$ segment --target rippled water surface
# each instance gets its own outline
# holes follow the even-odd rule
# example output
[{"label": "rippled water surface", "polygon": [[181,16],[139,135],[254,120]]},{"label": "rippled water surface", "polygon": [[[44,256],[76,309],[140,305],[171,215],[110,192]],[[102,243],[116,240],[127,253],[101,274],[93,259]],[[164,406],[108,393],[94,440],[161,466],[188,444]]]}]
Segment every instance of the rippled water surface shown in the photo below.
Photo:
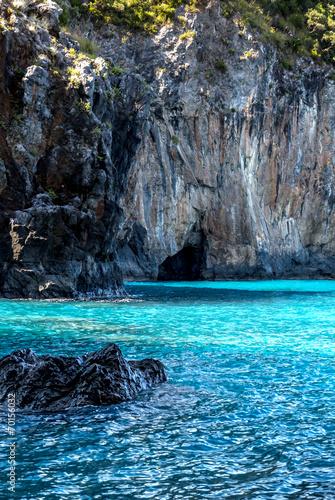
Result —
[{"label": "rippled water surface", "polygon": [[[137,400],[117,406],[83,409],[60,414],[39,414],[19,415],[17,421],[17,492],[12,498],[41,500],[128,499],[194,500],[201,499],[335,499],[335,281],[265,281],[264,282],[128,284],[127,289],[133,298],[116,302],[70,302],[0,301],[0,354],[4,355],[17,348],[31,347],[38,353],[74,355],[101,348],[109,342],[116,342],[127,358],[155,357],[163,361],[168,370],[169,382],[140,395]],[[2,493],[5,499],[8,440],[5,430],[1,445]]]}]

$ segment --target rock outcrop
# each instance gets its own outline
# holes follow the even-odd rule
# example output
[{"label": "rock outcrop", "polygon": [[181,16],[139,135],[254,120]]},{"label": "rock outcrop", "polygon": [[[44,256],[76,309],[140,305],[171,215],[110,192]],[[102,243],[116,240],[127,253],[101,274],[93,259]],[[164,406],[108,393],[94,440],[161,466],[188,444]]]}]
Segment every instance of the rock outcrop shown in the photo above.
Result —
[{"label": "rock outcrop", "polygon": [[103,29],[94,33],[102,57],[93,61],[78,52],[78,43],[69,35],[57,31],[58,8],[50,0],[36,11],[53,22],[49,31],[28,17],[9,10],[11,3],[6,0],[0,6],[4,21],[0,36],[1,99],[0,134],[0,293],[7,297],[52,297],[105,296],[123,293],[122,275],[127,279],[213,279],[295,277],[335,277],[334,161],[335,97],[331,67],[315,65],[312,60],[297,59],[293,71],[283,69],[275,49],[261,41],[255,32],[240,31],[234,20],[223,17],[219,0],[204,1],[199,12],[187,12],[179,7],[175,24],[164,27],[154,36],[146,37],[140,34],[125,37],[121,30],[115,29],[113,38],[104,37]]},{"label": "rock outcrop", "polygon": [[110,343],[107,347],[95,352],[76,357],[53,356],[49,355],[38,356],[30,349],[23,349],[12,353],[0,359],[0,405],[6,407],[8,394],[15,393],[16,409],[56,411],[89,405],[106,405],[117,404],[135,398],[139,392],[149,388],[154,384],[165,382],[167,378],[164,366],[160,361],[153,359],[146,359],[139,361],[126,361],[117,345]]},{"label": "rock outcrop", "polygon": [[[4,297],[93,297],[123,294],[122,278],[115,259],[115,235],[119,228],[121,214],[120,199],[125,189],[128,172],[141,140],[141,132],[146,122],[148,112],[147,97],[143,82],[138,75],[119,75],[113,73],[111,63],[101,58],[92,59],[78,52],[79,44],[68,34],[60,33],[57,38],[51,35],[56,31],[58,6],[48,0],[38,11],[41,15],[46,12],[48,21],[52,18],[53,33],[49,33],[42,21],[33,16],[21,15],[11,8],[11,2],[2,2],[0,9],[3,21],[0,37],[0,237],[0,292]],[[131,111],[134,117],[133,122],[128,118]],[[33,12],[38,8],[32,1]]]}]

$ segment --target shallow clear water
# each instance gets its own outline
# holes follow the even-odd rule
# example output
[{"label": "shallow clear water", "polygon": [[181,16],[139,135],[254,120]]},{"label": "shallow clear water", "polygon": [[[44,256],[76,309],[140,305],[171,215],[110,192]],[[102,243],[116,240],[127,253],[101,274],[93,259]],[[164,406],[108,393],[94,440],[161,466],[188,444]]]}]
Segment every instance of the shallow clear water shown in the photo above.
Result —
[{"label": "shallow clear water", "polygon": [[[116,302],[70,302],[0,301],[0,355],[18,348],[32,347],[36,352],[73,355],[100,348],[112,341],[118,344],[127,358],[156,357],[164,362],[168,370],[169,382],[140,395],[137,400],[117,406],[83,409],[60,414],[19,415],[16,426],[18,441],[17,493],[14,498],[39,500],[86,499],[162,499],[294,499],[335,498],[335,281],[260,281],[262,282],[129,284],[127,288],[134,298]],[[4,429],[1,445],[2,494],[5,498],[8,439]]]}]

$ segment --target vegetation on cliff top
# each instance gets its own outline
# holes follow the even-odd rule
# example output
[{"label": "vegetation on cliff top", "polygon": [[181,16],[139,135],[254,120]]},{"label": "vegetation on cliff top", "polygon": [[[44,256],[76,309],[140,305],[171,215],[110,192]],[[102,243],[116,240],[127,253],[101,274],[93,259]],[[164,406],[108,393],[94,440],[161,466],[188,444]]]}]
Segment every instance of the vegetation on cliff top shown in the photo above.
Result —
[{"label": "vegetation on cliff top", "polygon": [[242,29],[248,26],[260,32],[265,42],[269,42],[288,55],[285,66],[290,69],[292,59],[288,57],[294,53],[303,56],[312,56],[315,60],[335,63],[335,0],[255,0],[251,1],[241,0],[225,0],[221,2],[224,15],[228,17],[240,13],[239,25]]},{"label": "vegetation on cliff top", "polygon": [[[289,70],[293,65],[293,53],[302,56],[311,56],[317,61],[335,63],[335,0],[221,0],[222,14],[227,17],[233,17],[240,30],[250,27],[258,31],[261,35],[264,41],[272,44],[285,54],[284,66]],[[64,10],[60,20],[64,25],[83,16],[111,25],[118,25],[130,30],[140,30],[150,34],[155,33],[159,27],[173,20],[177,8],[184,2],[187,10],[196,12],[201,4],[207,4],[208,0],[201,1],[195,0],[146,0],[92,0],[85,5],[79,0],[71,0],[72,7],[69,12],[64,6],[63,0],[57,0]]]},{"label": "vegetation on cliff top", "polygon": [[61,20],[66,25],[71,16],[75,17],[82,14],[90,16],[98,20],[108,24],[120,25],[130,30],[142,30],[148,34],[152,34],[156,32],[160,26],[172,21],[175,15],[176,8],[184,3],[189,11],[197,11],[196,5],[198,0],[166,0],[162,2],[161,0],[91,0],[88,4],[84,4],[79,0],[71,0],[72,7],[69,13],[65,10],[62,0],[57,0],[64,10]]}]

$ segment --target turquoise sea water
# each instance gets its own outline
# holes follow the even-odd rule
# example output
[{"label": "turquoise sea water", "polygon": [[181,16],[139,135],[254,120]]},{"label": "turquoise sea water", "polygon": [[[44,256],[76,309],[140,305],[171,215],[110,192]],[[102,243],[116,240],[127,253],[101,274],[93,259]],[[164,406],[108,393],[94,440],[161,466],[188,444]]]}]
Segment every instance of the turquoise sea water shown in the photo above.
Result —
[{"label": "turquoise sea water", "polygon": [[[38,353],[74,355],[101,348],[109,342],[116,342],[127,359],[155,357],[163,361],[168,371],[168,382],[144,393],[135,401],[104,408],[87,408],[60,414],[20,414],[17,419],[17,493],[7,498],[42,500],[82,500],[99,499],[126,500],[149,499],[171,500],[228,499],[335,499],[335,281],[262,281],[255,282],[203,283],[134,283],[126,285],[131,298],[115,302],[0,301],[0,356],[22,347],[31,347]],[[2,496],[6,498],[8,439],[4,426],[1,446]]]}]

